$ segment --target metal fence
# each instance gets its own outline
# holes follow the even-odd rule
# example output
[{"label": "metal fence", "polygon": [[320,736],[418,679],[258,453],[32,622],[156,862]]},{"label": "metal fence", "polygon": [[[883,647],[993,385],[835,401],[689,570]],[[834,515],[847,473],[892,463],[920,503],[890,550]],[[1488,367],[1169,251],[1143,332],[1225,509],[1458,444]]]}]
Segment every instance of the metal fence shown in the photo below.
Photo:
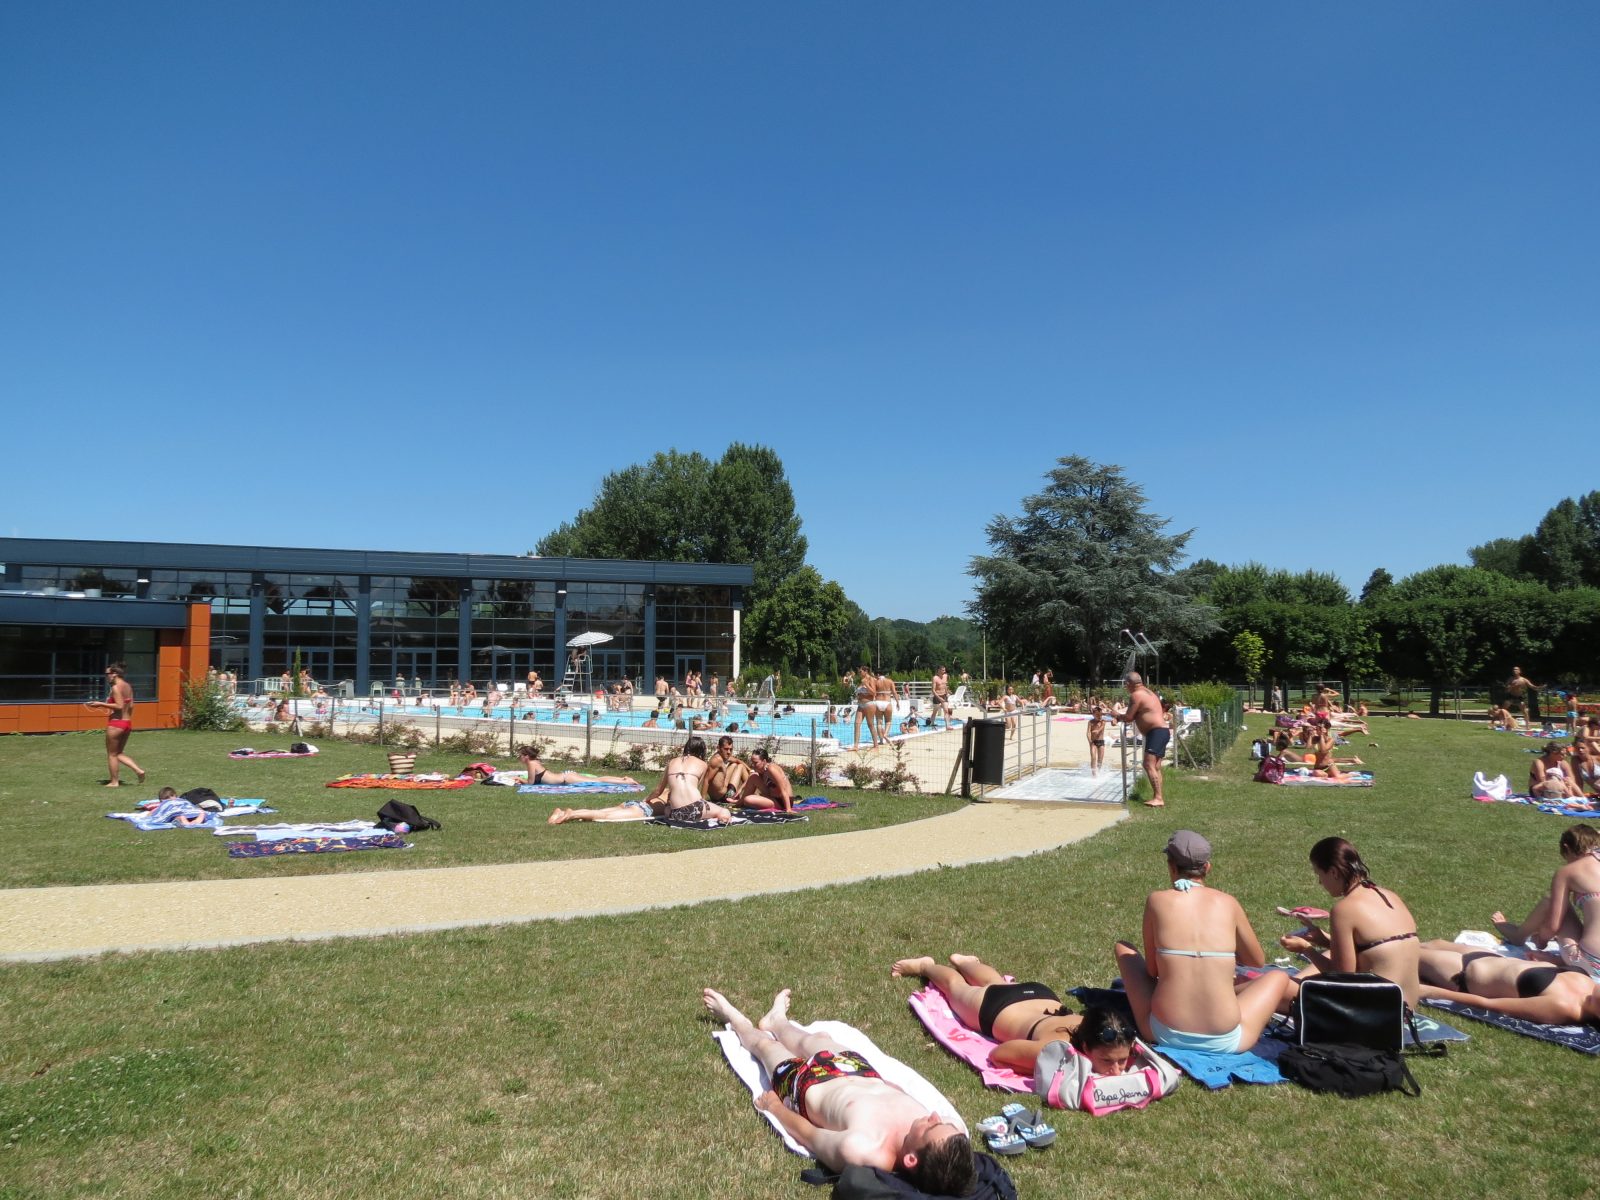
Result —
[{"label": "metal fence", "polygon": [[[593,705],[555,709],[547,702],[462,711],[418,697],[397,702],[390,697],[348,699],[320,697],[282,700],[237,697],[235,704],[250,726],[314,740],[316,736],[351,737],[381,745],[459,751],[464,759],[513,756],[518,748],[532,743],[548,759],[600,770],[652,770],[679,752],[689,736],[698,734],[713,750],[721,737],[729,737],[741,757],[759,746],[792,771],[798,795],[807,786],[851,786],[894,793],[959,794],[963,785],[962,756],[965,723],[986,713],[974,707],[959,709],[954,722],[944,713],[929,731],[926,702],[895,707],[886,744],[872,746],[863,723],[859,747],[853,744],[853,720],[845,725],[843,740],[824,722],[828,706],[798,701],[765,701],[752,719],[750,707],[741,704],[735,723],[725,711],[713,725],[704,709],[684,710],[681,729],[665,720],[652,729],[635,723],[648,709],[613,712]],[[1016,714],[1005,741],[1004,768],[1008,783],[1049,764],[1051,752],[1050,714],[1032,709]],[[906,728],[913,715],[918,727]]]}]

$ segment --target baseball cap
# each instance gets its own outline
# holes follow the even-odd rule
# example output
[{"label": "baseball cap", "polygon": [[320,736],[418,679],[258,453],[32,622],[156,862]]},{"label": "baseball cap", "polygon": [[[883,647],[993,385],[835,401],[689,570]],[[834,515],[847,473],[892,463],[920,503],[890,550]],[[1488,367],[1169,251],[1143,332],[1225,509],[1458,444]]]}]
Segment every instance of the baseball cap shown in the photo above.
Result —
[{"label": "baseball cap", "polygon": [[1166,845],[1164,853],[1173,864],[1182,868],[1197,868],[1203,866],[1211,861],[1212,849],[1208,840],[1197,832],[1186,830],[1180,830],[1173,834]]}]

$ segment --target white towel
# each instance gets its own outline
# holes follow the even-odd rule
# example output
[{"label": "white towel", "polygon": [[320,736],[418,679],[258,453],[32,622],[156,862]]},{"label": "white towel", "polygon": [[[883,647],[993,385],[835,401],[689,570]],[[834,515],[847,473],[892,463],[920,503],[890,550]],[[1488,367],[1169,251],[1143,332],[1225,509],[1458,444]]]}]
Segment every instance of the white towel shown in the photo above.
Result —
[{"label": "white towel", "polygon": [[[1496,935],[1487,931],[1469,930],[1462,930],[1457,935],[1456,942],[1508,957],[1527,958],[1531,952],[1541,952],[1539,947],[1527,945],[1513,945],[1504,941]],[[1559,942],[1552,940],[1543,947],[1542,952],[1549,954],[1560,954]]]},{"label": "white towel", "polygon": [[[824,1034],[866,1059],[884,1080],[898,1087],[931,1111],[935,1112],[966,1133],[967,1126],[952,1104],[931,1083],[910,1067],[879,1049],[865,1033],[845,1023],[833,1021],[816,1021],[799,1027],[809,1033]],[[743,1047],[730,1026],[713,1033],[731,1067],[751,1093],[752,1101],[771,1086],[770,1079],[761,1063]],[[812,1156],[785,1131],[774,1114],[763,1112],[764,1116],[792,1152],[810,1158]]]}]

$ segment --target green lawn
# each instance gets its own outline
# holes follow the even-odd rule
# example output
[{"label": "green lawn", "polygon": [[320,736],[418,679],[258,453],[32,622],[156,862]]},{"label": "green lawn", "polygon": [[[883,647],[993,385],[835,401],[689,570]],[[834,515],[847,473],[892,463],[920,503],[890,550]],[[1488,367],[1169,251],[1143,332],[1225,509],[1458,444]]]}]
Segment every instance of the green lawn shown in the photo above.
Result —
[{"label": "green lawn", "polygon": [[[802,1162],[780,1149],[715,1051],[696,993],[711,982],[751,1008],[793,984],[796,1016],[847,1019],[931,1077],[973,1122],[1003,1102],[921,1034],[887,965],[910,952],[978,951],[1003,968],[1062,988],[1110,979],[1112,939],[1137,934],[1143,894],[1166,881],[1159,849],[1177,826],[1200,828],[1216,846],[1215,883],[1236,892],[1265,937],[1288,930],[1273,905],[1320,901],[1304,856],[1327,833],[1351,837],[1383,883],[1404,894],[1428,937],[1486,925],[1492,908],[1525,909],[1548,883],[1564,819],[1465,799],[1475,768],[1525,777],[1530,742],[1451,723],[1386,720],[1358,748],[1379,772],[1373,790],[1295,790],[1247,784],[1246,738],[1208,778],[1176,777],[1165,814],[1145,810],[1089,842],[1025,860],[689,909],[488,930],[6,967],[0,997],[0,1197],[352,1198],[825,1196],[796,1182]],[[1022,1196],[1575,1196],[1593,1193],[1599,1163],[1589,1102],[1600,1062],[1476,1025],[1448,1059],[1413,1063],[1425,1095],[1341,1101],[1286,1086],[1207,1093],[1191,1085],[1147,1111],[1097,1119],[1059,1112],[1060,1142],[1013,1165]],[[53,771],[81,774],[92,753],[88,741],[56,740]],[[13,839],[26,827],[14,795],[7,803]],[[79,788],[69,803],[89,812],[97,801]]]},{"label": "green lawn", "polygon": [[[550,828],[545,820],[555,807],[604,807],[626,796],[520,796],[514,789],[477,786],[460,790],[394,792],[362,789],[327,789],[325,783],[345,773],[387,770],[383,748],[326,740],[315,758],[233,761],[225,755],[252,735],[169,732],[138,734],[130,749],[149,775],[144,787],[103,788],[106,768],[101,734],[0,738],[0,807],[10,818],[0,872],[0,888],[182,879],[245,878],[625,855],[690,849],[706,843],[649,826],[576,823]],[[206,785],[222,796],[267,799],[275,815],[233,818],[233,823],[371,819],[388,798],[402,798],[444,825],[444,831],[419,834],[408,851],[245,860],[228,859],[224,843],[204,829],[144,833],[102,815],[154,796],[162,784],[180,790]],[[827,795],[852,807],[813,813],[807,822],[778,827],[736,828],[716,835],[718,844],[832,833],[914,820],[958,807],[960,800],[805,787],[799,795]],[[420,752],[416,770],[453,774],[484,755]],[[658,772],[632,772],[647,788],[655,786]],[[502,756],[492,761],[513,769],[519,764]],[[270,744],[288,745],[287,735]]]}]

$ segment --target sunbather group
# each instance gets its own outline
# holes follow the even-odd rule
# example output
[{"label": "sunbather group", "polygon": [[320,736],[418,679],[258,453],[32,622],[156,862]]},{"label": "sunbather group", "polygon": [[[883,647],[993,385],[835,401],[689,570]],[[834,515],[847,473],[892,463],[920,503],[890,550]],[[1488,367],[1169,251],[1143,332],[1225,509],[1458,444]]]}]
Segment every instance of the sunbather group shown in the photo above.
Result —
[{"label": "sunbather group", "polygon": [[[1553,1024],[1600,1019],[1600,831],[1581,824],[1562,834],[1563,867],[1556,872],[1549,895],[1520,926],[1495,913],[1496,925],[1510,942],[1558,940],[1560,955],[1514,959],[1446,941],[1420,942],[1414,917],[1399,894],[1374,882],[1356,848],[1343,838],[1327,837],[1311,847],[1310,864],[1317,883],[1334,899],[1326,931],[1315,924],[1278,942],[1305,960],[1297,975],[1270,969],[1239,979],[1236,967],[1266,967],[1264,950],[1238,900],[1209,884],[1212,848],[1193,830],[1175,833],[1165,848],[1171,886],[1149,894],[1144,910],[1142,948],[1124,940],[1115,944],[1116,962],[1139,1036],[1154,1047],[1230,1054],[1252,1048],[1275,1013],[1288,1011],[1302,979],[1325,971],[1370,972],[1397,983],[1410,1007],[1429,997],[1455,999]],[[1028,1073],[1049,1041],[1067,1039],[1095,1060],[1096,1073],[1116,1074],[1129,1055],[1125,1044],[1106,1052],[1094,1043],[1078,1045],[1082,1017],[1069,1013],[1049,986],[1039,982],[1009,983],[998,971],[970,955],[951,955],[948,966],[924,956],[896,962],[891,973],[925,979],[943,994],[962,1023],[998,1043],[989,1058],[992,1064]]]},{"label": "sunbather group", "polygon": [[794,796],[787,772],[760,746],[751,751],[746,762],[734,754],[732,737],[720,737],[716,753],[708,760],[704,738],[693,736],[688,739],[681,754],[668,762],[655,789],[646,797],[603,808],[554,810],[546,821],[553,826],[571,821],[608,822],[634,821],[659,816],[681,821],[731,823],[734,809],[794,812]]}]

